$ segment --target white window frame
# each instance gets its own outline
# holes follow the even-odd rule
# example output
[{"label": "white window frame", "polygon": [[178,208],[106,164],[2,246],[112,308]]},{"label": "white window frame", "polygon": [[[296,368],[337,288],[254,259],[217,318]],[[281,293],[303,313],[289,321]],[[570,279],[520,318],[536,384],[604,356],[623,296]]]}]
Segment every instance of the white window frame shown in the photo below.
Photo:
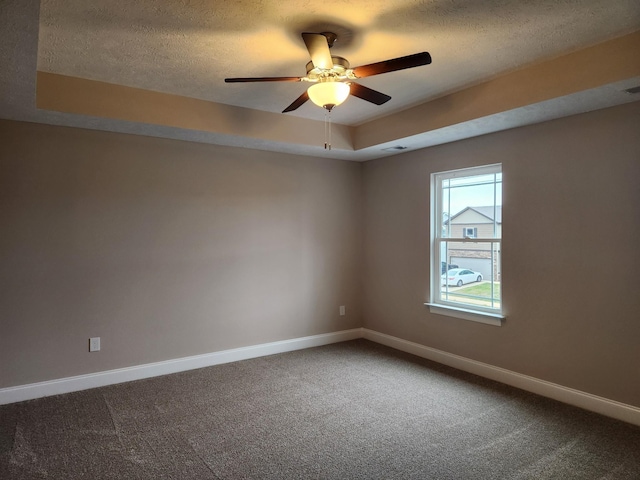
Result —
[{"label": "white window frame", "polygon": [[[443,231],[442,198],[443,191],[442,186],[443,180],[461,177],[501,173],[503,168],[501,164],[488,165],[434,173],[431,176],[431,236],[430,247],[431,251],[430,274],[430,301],[426,303],[431,313],[459,318],[501,327],[505,319],[503,311],[502,292],[502,286],[500,290],[500,309],[463,304],[440,299],[441,279],[441,263],[440,254],[441,242],[446,238],[441,235]],[[502,250],[501,246],[502,242],[501,238],[472,239],[463,237],[446,237],[447,241],[481,243],[499,243],[500,257]]]}]

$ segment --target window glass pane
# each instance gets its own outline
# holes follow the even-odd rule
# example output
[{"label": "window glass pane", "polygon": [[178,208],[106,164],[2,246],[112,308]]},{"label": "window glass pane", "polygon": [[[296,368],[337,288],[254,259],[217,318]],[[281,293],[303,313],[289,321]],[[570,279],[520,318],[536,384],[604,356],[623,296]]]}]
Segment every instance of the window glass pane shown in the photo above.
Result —
[{"label": "window glass pane", "polygon": [[449,247],[455,243],[443,241],[440,248],[441,253],[440,260],[441,269],[440,284],[440,300],[459,304],[466,307],[472,307],[476,306],[485,308],[500,309],[500,242],[491,242],[483,244],[484,250],[487,254],[482,257],[463,256],[465,252],[461,253]]},{"label": "window glass pane", "polygon": [[502,173],[496,173],[446,179],[442,181],[442,207],[443,237],[466,238],[501,238],[502,208]]}]

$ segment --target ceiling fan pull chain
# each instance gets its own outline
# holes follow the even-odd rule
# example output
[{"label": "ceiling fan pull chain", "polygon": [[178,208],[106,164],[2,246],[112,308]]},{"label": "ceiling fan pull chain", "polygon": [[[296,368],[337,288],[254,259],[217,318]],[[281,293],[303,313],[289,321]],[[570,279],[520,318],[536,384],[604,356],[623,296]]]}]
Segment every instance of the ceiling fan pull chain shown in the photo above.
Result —
[{"label": "ceiling fan pull chain", "polygon": [[325,110],[324,120],[325,134],[325,139],[324,146],[325,150],[331,150],[331,125],[330,110]]},{"label": "ceiling fan pull chain", "polygon": [[325,150],[328,149],[327,136],[327,112],[325,109],[324,116],[324,141],[324,146]]},{"label": "ceiling fan pull chain", "polygon": [[329,148],[327,149],[331,150],[332,147],[331,142],[332,127],[331,110],[329,110],[327,115],[328,117],[328,138]]},{"label": "ceiling fan pull chain", "polygon": [[329,109],[325,110],[325,149],[327,150],[331,150],[331,111],[332,110]]}]

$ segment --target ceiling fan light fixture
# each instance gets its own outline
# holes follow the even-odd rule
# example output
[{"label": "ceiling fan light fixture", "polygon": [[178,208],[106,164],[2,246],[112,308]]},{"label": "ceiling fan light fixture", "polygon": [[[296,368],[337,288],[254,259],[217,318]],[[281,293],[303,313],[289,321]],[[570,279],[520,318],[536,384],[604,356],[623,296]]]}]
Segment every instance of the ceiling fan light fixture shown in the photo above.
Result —
[{"label": "ceiling fan light fixture", "polygon": [[334,107],[343,103],[348,98],[350,90],[349,84],[341,82],[337,82],[319,82],[309,87],[307,91],[309,97],[313,103],[330,111]]}]

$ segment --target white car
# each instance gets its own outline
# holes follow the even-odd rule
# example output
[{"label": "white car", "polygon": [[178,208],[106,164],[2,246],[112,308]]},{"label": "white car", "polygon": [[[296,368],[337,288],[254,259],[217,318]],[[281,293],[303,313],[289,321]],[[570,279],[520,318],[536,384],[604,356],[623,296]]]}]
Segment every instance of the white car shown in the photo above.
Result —
[{"label": "white car", "polygon": [[465,284],[475,282],[480,282],[483,278],[481,273],[477,272],[467,269],[458,268],[449,270],[441,277],[442,281],[442,285],[455,286],[459,287]]}]

